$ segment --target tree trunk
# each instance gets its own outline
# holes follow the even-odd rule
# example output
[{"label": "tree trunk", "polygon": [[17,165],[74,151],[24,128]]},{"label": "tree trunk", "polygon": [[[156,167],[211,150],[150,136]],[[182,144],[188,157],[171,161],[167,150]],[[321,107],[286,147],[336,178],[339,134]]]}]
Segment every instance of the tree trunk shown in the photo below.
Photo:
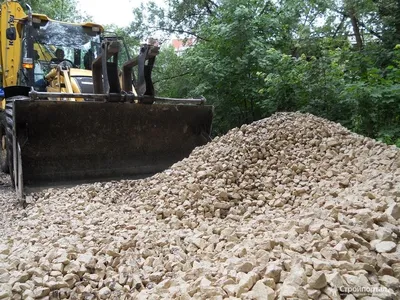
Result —
[{"label": "tree trunk", "polygon": [[356,17],[353,9],[352,8],[349,12],[349,16],[352,24],[354,35],[355,36],[357,49],[359,50],[363,48],[363,43],[360,32],[358,21],[357,17]]}]

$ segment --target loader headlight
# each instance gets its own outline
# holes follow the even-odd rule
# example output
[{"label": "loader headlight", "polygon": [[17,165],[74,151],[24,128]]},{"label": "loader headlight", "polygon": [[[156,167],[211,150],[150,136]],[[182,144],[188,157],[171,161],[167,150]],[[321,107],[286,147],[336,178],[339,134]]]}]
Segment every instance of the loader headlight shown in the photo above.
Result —
[{"label": "loader headlight", "polygon": [[23,68],[30,69],[34,68],[33,67],[33,59],[31,58],[23,58],[23,62],[22,64]]}]

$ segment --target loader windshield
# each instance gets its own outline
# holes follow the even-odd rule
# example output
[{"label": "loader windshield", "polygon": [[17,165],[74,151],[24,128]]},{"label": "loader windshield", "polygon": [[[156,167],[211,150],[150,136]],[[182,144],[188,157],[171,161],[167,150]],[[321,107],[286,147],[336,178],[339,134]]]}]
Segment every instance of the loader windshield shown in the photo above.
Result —
[{"label": "loader windshield", "polygon": [[51,68],[51,63],[58,63],[59,59],[56,54],[57,49],[62,49],[64,53],[64,59],[72,63],[74,67],[84,69],[90,69],[92,60],[97,57],[100,50],[100,28],[95,26],[83,26],[75,24],[63,23],[52,21],[46,21],[39,24],[35,24],[33,33],[34,41],[34,47],[35,51],[38,55],[37,60],[46,71]]}]

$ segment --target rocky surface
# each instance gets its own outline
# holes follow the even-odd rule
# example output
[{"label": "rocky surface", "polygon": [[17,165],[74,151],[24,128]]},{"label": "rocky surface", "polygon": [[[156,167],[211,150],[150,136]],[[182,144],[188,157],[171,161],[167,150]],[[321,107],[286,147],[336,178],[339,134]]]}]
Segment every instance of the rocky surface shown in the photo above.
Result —
[{"label": "rocky surface", "polygon": [[0,237],[0,299],[342,299],[400,299],[400,293],[400,153],[398,149],[352,133],[337,124],[310,115],[295,113],[282,114],[231,130],[227,135],[216,138],[209,144],[194,150],[190,157],[176,164],[169,169],[152,177],[135,181],[119,181],[82,185],[71,188],[48,189],[28,197],[30,204],[24,209],[16,204],[8,182],[2,177],[3,187],[0,194],[2,203]]}]

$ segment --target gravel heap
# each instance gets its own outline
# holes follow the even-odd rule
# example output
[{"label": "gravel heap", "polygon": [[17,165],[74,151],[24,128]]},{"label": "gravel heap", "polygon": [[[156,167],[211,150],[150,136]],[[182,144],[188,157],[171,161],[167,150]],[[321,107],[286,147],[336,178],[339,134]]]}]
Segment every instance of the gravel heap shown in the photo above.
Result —
[{"label": "gravel heap", "polygon": [[25,210],[12,204],[6,191],[2,197],[6,209],[0,214],[0,220],[4,226],[0,231],[0,298],[25,299],[270,299],[391,299],[400,299],[400,150],[355,134],[337,124],[308,114],[280,113],[260,121],[234,129],[204,146],[196,148],[189,157],[177,163],[167,170],[152,177],[134,181],[129,180],[90,184],[61,189],[48,189],[27,198],[31,203]]}]

